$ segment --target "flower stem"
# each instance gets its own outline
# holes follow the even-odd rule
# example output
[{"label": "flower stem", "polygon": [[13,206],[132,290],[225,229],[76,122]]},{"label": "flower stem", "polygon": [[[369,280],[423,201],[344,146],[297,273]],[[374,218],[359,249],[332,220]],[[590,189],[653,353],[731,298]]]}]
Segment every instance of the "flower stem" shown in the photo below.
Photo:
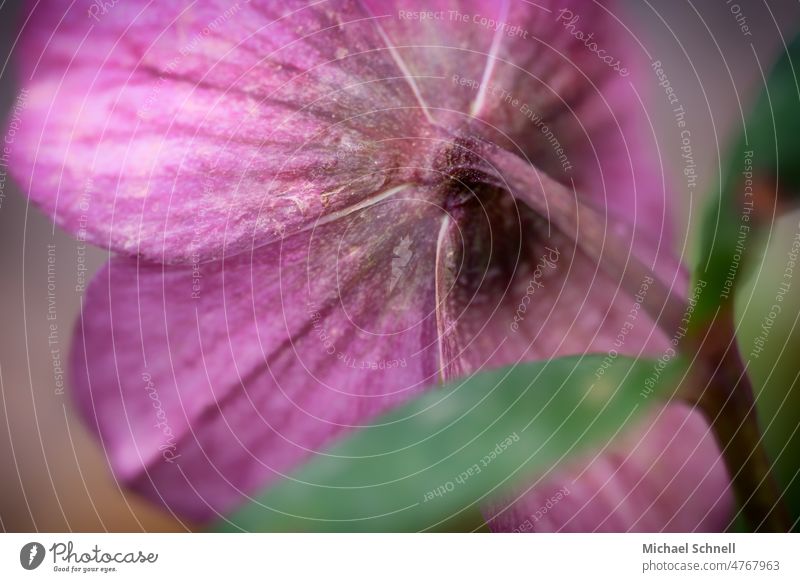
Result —
[{"label": "flower stem", "polygon": [[698,344],[696,338],[690,337],[687,343],[698,347],[698,386],[704,386],[701,392],[690,398],[705,414],[720,447],[732,482],[733,490],[744,517],[753,531],[788,532],[791,528],[791,520],[780,491],[771,471],[771,462],[765,449],[757,418],[753,387],[736,345],[732,301],[712,320],[705,338]]}]

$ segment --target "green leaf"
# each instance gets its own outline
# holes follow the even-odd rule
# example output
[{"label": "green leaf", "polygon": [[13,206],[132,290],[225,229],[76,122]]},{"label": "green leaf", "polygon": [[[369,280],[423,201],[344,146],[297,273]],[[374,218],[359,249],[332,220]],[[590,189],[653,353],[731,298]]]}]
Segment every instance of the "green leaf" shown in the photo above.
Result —
[{"label": "green leaf", "polygon": [[770,73],[765,88],[762,92],[752,113],[747,121],[745,142],[754,153],[754,173],[775,178],[781,189],[795,198],[800,194],[800,84],[795,66],[800,67],[800,35],[790,44]]},{"label": "green leaf", "polygon": [[689,333],[703,333],[719,307],[729,307],[739,280],[757,241],[758,215],[772,217],[773,193],[776,189],[785,199],[778,199],[778,205],[788,207],[800,201],[800,85],[795,65],[800,65],[800,35],[794,40],[775,65],[724,166],[722,183],[711,198],[703,219],[699,260],[694,273],[695,289],[699,291]]},{"label": "green leaf", "polygon": [[558,463],[588,448],[603,448],[621,428],[659,396],[675,388],[675,375],[685,368],[676,360],[658,368],[653,361],[594,355],[528,363],[480,374],[427,393],[345,438],[324,455],[318,455],[290,478],[285,478],[216,526],[221,531],[415,531],[433,529],[470,529],[481,522],[477,509],[487,496],[533,475],[545,473]]}]

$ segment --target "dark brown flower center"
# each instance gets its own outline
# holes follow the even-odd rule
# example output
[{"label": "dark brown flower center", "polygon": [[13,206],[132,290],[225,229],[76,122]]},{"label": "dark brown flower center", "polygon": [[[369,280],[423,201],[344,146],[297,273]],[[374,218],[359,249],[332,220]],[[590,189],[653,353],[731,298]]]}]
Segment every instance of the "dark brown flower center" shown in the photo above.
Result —
[{"label": "dark brown flower center", "polygon": [[459,284],[471,292],[477,291],[502,293],[515,278],[527,271],[530,264],[535,263],[545,245],[550,244],[550,230],[547,220],[513,197],[502,177],[490,162],[487,154],[498,146],[479,138],[467,135],[459,135],[437,151],[432,163],[432,179],[436,180],[443,207],[458,226],[462,248],[456,250],[462,255]]}]

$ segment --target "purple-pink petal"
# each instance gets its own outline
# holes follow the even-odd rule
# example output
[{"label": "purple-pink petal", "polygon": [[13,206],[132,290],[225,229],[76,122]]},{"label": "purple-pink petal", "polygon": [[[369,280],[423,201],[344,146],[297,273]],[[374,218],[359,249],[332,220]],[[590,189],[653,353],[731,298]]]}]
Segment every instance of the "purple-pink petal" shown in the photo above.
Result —
[{"label": "purple-pink petal", "polygon": [[493,504],[485,513],[492,531],[522,533],[531,532],[715,532],[728,525],[733,507],[733,498],[728,475],[708,427],[699,413],[682,404],[673,404],[658,410],[626,433],[624,439],[598,454],[553,470],[528,488]]},{"label": "purple-pink petal", "polygon": [[[342,4],[337,11],[304,8],[298,3],[250,3],[232,6],[227,3],[120,3],[97,23],[87,16],[88,1],[69,6],[55,4],[36,7],[22,47],[28,58],[22,67],[29,91],[28,110],[17,137],[13,167],[17,178],[56,223],[96,244],[159,262],[184,264],[238,253],[302,229],[321,217],[353,206],[380,191],[402,183],[413,145],[408,138],[428,132],[421,111],[408,106],[414,97],[375,30],[353,3]],[[420,128],[411,137],[408,128]]]},{"label": "purple-pink petal", "polygon": [[443,212],[416,190],[398,191],[386,200],[334,222],[227,261],[182,268],[145,264],[129,258],[113,259],[92,283],[78,333],[72,365],[80,410],[100,436],[113,469],[124,482],[181,515],[201,520],[222,514],[323,447],[344,430],[367,424],[376,414],[436,383],[439,378],[434,279],[436,240]]}]

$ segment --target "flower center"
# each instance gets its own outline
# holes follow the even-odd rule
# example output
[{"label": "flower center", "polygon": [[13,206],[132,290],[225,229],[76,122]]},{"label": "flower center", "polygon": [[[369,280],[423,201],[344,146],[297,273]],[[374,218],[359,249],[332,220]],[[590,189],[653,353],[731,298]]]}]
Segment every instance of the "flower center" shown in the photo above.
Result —
[{"label": "flower center", "polygon": [[443,205],[448,212],[456,212],[459,208],[476,202],[488,204],[496,197],[498,189],[501,183],[483,154],[487,147],[495,147],[479,138],[469,136],[458,136],[437,152],[433,161],[434,178],[438,183],[444,200]]},{"label": "flower center", "polygon": [[432,179],[436,180],[442,206],[459,227],[462,248],[458,249],[463,259],[459,280],[461,288],[472,295],[480,289],[480,293],[501,294],[520,274],[528,271],[529,263],[534,263],[546,245],[554,243],[550,240],[550,229],[546,219],[524,204],[518,203],[509,191],[508,186],[489,160],[488,153],[497,146],[485,140],[471,136],[459,135],[452,139],[435,154],[432,165]]}]

